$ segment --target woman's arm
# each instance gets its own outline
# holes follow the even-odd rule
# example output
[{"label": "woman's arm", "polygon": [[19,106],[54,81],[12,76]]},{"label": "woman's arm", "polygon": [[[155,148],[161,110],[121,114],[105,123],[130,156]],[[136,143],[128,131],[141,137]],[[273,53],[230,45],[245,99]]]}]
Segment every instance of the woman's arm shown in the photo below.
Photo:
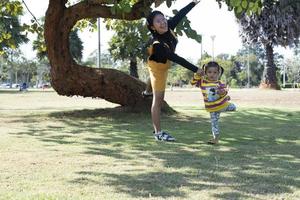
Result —
[{"label": "woman's arm", "polygon": [[168,59],[192,71],[195,73],[198,72],[199,74],[199,68],[191,63],[189,62],[185,59],[170,51],[170,49],[163,44],[161,43],[157,43],[153,44],[153,53],[150,57],[150,60],[153,60],[160,63],[166,63]]},{"label": "woman's arm", "polygon": [[193,1],[179,11],[174,17],[169,20],[168,21],[168,25],[170,29],[174,30],[177,25],[187,14],[194,6],[200,2],[200,0],[193,0]]},{"label": "woman's arm", "polygon": [[199,68],[186,60],[186,59],[183,58],[174,53],[169,53],[167,56],[168,59],[192,71],[195,73],[199,70]]}]

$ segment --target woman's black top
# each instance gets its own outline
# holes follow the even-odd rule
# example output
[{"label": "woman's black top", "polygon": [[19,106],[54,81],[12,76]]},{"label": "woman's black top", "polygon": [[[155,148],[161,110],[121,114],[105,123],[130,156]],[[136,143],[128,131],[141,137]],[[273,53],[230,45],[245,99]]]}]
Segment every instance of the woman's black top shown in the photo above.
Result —
[{"label": "woman's black top", "polygon": [[173,31],[177,25],[186,15],[196,4],[192,2],[186,6],[179,11],[174,17],[169,20],[168,21],[168,30],[167,32],[163,34],[159,34],[155,32],[153,35],[153,52],[149,59],[160,63],[166,63],[168,59],[196,73],[198,69],[199,68],[189,62],[185,59],[181,57],[174,53],[178,41]]}]

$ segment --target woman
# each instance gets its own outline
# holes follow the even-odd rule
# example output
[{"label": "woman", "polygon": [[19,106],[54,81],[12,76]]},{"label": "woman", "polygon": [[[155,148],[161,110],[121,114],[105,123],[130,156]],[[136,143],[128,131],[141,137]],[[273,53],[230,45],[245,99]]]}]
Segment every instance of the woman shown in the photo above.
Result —
[{"label": "woman", "polygon": [[[202,69],[200,69],[183,58],[174,53],[178,41],[173,31],[177,25],[182,19],[194,6],[200,2],[200,0],[193,0],[192,2],[178,12],[174,17],[169,20],[165,18],[164,14],[159,11],[153,11],[147,18],[147,24],[148,28],[152,34],[153,40],[152,44],[149,49],[148,67],[149,71],[153,94],[153,98],[151,110],[152,120],[154,128],[154,136],[156,140],[169,141],[175,141],[175,138],[166,132],[161,130],[160,123],[160,118],[161,108],[164,98],[167,75],[171,64],[170,61],[175,62],[192,71],[200,73]],[[149,94],[146,90],[143,95],[147,96]]]}]

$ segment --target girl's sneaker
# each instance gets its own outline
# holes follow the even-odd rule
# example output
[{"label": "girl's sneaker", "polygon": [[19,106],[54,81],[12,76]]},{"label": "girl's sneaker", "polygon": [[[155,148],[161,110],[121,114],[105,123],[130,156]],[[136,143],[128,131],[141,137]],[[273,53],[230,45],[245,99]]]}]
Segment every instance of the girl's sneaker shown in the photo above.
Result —
[{"label": "girl's sneaker", "polygon": [[215,136],[215,137],[211,139],[206,143],[213,145],[215,145],[219,143],[219,136]]},{"label": "girl's sneaker", "polygon": [[169,134],[163,131],[158,132],[160,133],[154,134],[154,138],[157,140],[161,141],[165,141],[170,142],[175,141],[175,138],[173,137]]}]

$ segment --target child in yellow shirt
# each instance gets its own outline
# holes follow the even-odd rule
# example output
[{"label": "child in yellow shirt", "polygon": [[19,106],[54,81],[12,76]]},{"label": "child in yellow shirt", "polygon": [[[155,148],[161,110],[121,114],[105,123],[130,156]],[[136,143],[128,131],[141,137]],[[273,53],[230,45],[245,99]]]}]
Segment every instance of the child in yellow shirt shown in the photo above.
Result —
[{"label": "child in yellow shirt", "polygon": [[232,103],[229,102],[230,98],[227,94],[228,92],[225,85],[219,80],[222,75],[224,71],[223,67],[222,67],[216,62],[212,61],[202,66],[202,74],[195,73],[192,81],[191,82],[192,85],[195,85],[201,89],[204,99],[205,109],[210,113],[213,138],[207,142],[210,144],[217,144],[219,141],[219,136],[220,132],[219,130],[218,121],[220,117],[220,112],[232,111],[236,111],[236,106]]}]

